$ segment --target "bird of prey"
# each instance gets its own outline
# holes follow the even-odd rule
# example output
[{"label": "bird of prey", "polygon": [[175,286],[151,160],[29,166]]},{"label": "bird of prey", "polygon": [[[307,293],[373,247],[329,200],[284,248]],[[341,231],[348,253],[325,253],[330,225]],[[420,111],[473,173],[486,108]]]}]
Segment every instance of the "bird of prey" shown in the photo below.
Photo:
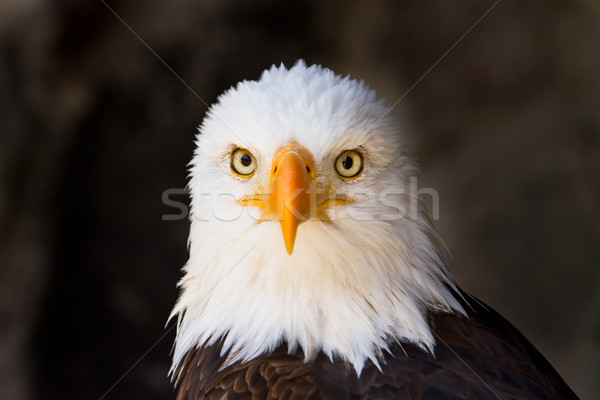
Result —
[{"label": "bird of prey", "polygon": [[330,69],[298,63],[291,68],[273,66],[256,81],[245,81],[221,95],[201,124],[190,170],[191,207],[188,262],[184,265],[180,296],[171,315],[179,319],[171,372],[180,399],[573,399],[577,397],[550,364],[517,329],[492,309],[460,289],[445,267],[444,246],[434,230],[422,199],[408,190],[418,168],[408,155],[390,110],[364,83],[334,74]]}]

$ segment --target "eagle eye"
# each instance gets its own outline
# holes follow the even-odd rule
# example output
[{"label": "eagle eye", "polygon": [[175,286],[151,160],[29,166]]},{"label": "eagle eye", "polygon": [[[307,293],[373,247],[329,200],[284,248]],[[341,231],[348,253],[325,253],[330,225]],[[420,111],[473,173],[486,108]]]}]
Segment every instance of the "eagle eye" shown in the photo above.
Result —
[{"label": "eagle eye", "polygon": [[356,150],[346,150],[339,154],[335,162],[335,168],[337,173],[341,178],[346,180],[353,179],[357,178],[362,172],[364,168],[364,162],[362,154]]},{"label": "eagle eye", "polygon": [[230,164],[232,172],[237,175],[244,178],[248,178],[252,176],[255,171],[257,167],[257,162],[255,158],[248,150],[241,148],[237,148],[232,151]]}]

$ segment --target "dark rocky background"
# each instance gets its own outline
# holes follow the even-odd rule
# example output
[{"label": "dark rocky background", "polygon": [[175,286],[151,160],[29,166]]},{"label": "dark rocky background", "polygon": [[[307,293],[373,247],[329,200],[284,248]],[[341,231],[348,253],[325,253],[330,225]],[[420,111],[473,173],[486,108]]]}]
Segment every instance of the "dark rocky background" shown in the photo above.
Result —
[{"label": "dark rocky background", "polygon": [[[164,325],[177,294],[175,285],[186,257],[187,221],[162,221],[161,215],[174,212],[161,201],[164,189],[184,187],[196,129],[206,110],[205,105],[156,58],[100,0],[3,0],[0,4],[0,399],[99,399],[164,333]],[[461,285],[503,313],[536,344],[583,399],[600,398],[600,73],[600,3],[596,1],[503,0],[395,107],[414,154],[419,157],[424,174],[420,184],[438,189],[442,207],[438,226],[453,255],[451,268]],[[362,79],[393,103],[492,5],[492,1],[278,1],[262,0],[249,2],[180,0],[170,2],[109,0],[109,4],[203,100],[212,104],[220,92],[242,79],[254,79],[272,63],[292,64],[298,57]],[[151,399],[174,398],[167,376],[174,333],[170,331],[103,399]]]}]

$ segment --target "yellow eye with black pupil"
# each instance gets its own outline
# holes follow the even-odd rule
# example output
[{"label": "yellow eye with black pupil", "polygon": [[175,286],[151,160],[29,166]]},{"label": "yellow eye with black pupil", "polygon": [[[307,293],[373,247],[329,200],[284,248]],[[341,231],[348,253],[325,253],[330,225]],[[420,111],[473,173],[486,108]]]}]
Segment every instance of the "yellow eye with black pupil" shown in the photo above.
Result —
[{"label": "yellow eye with black pupil", "polygon": [[364,167],[364,163],[362,154],[355,150],[348,150],[342,152],[336,159],[335,163],[335,167],[336,171],[341,178],[346,180],[353,179],[357,178],[362,172]]},{"label": "yellow eye with black pupil", "polygon": [[250,177],[255,171],[257,167],[257,163],[255,158],[248,150],[241,148],[237,148],[232,151],[230,165],[233,172],[237,175],[246,178]]}]

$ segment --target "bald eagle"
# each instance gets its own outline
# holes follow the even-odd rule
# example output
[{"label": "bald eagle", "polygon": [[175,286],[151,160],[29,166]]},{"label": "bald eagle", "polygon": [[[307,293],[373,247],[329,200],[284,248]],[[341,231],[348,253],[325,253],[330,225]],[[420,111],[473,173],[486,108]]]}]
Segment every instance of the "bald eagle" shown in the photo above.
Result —
[{"label": "bald eagle", "polygon": [[407,153],[389,109],[364,83],[335,75],[331,70],[298,62],[292,69],[272,66],[256,81],[245,81],[224,93],[210,109],[199,130],[189,184],[191,199],[189,258],[180,284],[181,294],[171,314],[179,319],[171,372],[178,389],[178,399],[570,399],[577,398],[555,370],[516,328],[487,306],[461,290],[446,269],[443,244],[434,231],[421,200],[407,189],[418,170]]}]

